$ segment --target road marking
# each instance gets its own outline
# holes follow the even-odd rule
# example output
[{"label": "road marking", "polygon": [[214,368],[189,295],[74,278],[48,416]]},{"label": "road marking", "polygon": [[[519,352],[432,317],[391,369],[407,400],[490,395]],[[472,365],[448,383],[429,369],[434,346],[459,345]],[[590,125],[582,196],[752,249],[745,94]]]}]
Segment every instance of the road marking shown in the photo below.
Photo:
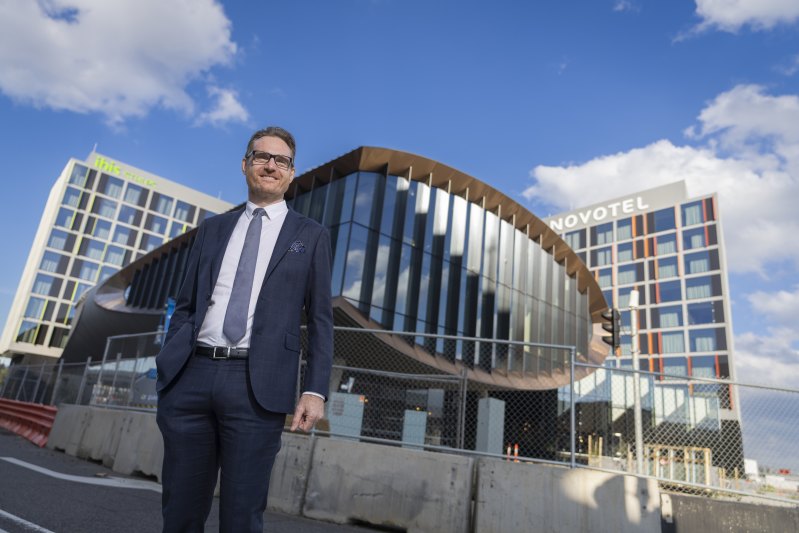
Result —
[{"label": "road marking", "polygon": [[[29,531],[33,531],[41,533],[55,533],[48,529],[42,527],[11,514],[4,511],[0,510],[0,516],[9,520]],[[4,530],[0,529],[0,533],[8,533]]]},{"label": "road marking", "polygon": [[121,488],[149,490],[161,493],[161,485],[151,481],[111,477],[99,478],[88,476],[78,476],[59,473],[12,457],[0,457],[0,459],[54,478],[69,481],[93,485]]}]

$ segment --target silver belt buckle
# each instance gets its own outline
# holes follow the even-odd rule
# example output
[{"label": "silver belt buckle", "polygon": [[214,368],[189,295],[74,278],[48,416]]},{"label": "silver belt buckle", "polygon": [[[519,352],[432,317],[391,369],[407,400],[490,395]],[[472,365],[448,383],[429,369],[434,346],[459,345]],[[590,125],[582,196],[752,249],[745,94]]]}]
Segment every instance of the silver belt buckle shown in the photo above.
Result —
[{"label": "silver belt buckle", "polygon": [[[221,347],[214,347],[211,358],[215,360],[219,360],[228,359],[230,355],[231,347],[227,346],[224,351],[219,349]],[[218,353],[223,355],[217,355]]]}]

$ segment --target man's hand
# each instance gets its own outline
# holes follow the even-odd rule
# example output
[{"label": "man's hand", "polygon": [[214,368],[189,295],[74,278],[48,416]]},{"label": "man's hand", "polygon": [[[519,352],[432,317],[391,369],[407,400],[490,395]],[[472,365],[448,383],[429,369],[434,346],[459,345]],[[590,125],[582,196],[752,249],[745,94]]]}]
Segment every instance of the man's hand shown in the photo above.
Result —
[{"label": "man's hand", "polygon": [[310,431],[318,420],[324,416],[324,400],[317,396],[310,394],[302,394],[295,410],[292,421],[291,431],[295,431],[299,429],[306,432]]}]

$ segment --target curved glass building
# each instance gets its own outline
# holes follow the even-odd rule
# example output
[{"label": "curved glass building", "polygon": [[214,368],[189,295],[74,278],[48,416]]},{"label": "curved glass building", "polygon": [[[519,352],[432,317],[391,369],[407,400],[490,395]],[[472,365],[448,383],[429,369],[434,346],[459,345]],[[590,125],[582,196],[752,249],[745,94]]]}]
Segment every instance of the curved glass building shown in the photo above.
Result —
[{"label": "curved glass building", "polygon": [[[604,296],[593,275],[573,251],[548,225],[507,196],[474,178],[445,165],[420,156],[384,148],[362,147],[296,177],[286,197],[291,208],[329,227],[334,252],[332,280],[337,325],[419,334],[411,342],[397,343],[397,356],[445,373],[466,373],[471,380],[501,387],[521,389],[551,389],[569,383],[568,350],[529,344],[575,346],[579,360],[601,364],[610,350],[601,340],[600,313],[608,308]],[[64,353],[65,360],[84,360],[90,344],[109,335],[155,330],[169,298],[176,294],[195,231],[176,237],[115,274],[88,296],[82,315],[95,319],[78,321]],[[577,379],[592,369],[576,368]]]}]

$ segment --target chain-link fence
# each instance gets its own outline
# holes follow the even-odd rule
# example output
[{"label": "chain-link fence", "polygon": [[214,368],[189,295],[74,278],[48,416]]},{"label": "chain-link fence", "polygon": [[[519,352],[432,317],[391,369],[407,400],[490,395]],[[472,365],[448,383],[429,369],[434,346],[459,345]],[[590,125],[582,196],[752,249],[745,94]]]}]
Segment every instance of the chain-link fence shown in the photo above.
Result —
[{"label": "chain-link fence", "polygon": [[[615,358],[602,367],[580,362],[571,365],[573,350],[569,347],[448,336],[336,327],[334,341],[334,363],[326,412],[327,423],[316,434],[404,447],[502,457],[510,461],[548,462],[658,478],[663,489],[697,494],[742,497],[760,496],[798,503],[797,480],[790,473],[799,471],[799,455],[793,450],[799,439],[799,391],[755,386],[720,380],[635,371],[631,368],[617,368]],[[154,357],[161,345],[161,333],[109,337],[102,359],[85,363],[10,367],[0,388],[1,397],[43,403],[73,403],[141,409],[156,409]],[[537,378],[526,383],[551,384],[536,391],[492,385],[490,375],[523,385],[525,376]],[[462,366],[463,354],[480,354],[474,367]],[[592,372],[578,382],[570,378],[571,370]],[[636,417],[636,379],[638,383],[640,416]],[[552,383],[566,384],[554,389]]]}]

